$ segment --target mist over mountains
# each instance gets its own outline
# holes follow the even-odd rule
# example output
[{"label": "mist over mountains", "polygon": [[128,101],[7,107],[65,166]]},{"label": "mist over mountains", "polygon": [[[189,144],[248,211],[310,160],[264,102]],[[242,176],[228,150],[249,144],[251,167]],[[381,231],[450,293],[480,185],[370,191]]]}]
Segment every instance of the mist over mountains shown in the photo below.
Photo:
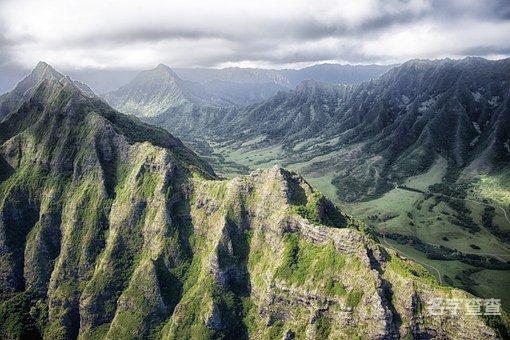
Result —
[{"label": "mist over mountains", "polygon": [[185,79],[200,82],[205,82],[213,80],[219,80],[237,83],[256,83],[260,84],[269,83],[273,83],[286,88],[293,88],[298,85],[301,81],[310,79],[337,84],[355,84],[375,78],[395,65],[351,65],[329,64],[320,64],[313,66],[307,67],[300,69],[281,69],[283,70],[269,69],[243,68],[235,67],[220,69],[190,68],[176,69],[175,72]]},{"label": "mist over mountains", "polygon": [[[221,69],[205,68],[177,68],[173,70],[181,79],[202,83],[217,83],[217,87],[228,87],[228,92],[235,92],[244,86],[253,86],[257,84],[275,88],[266,98],[282,89],[290,89],[294,87],[301,81],[307,79],[314,79],[327,82],[348,84],[357,83],[377,77],[390,68],[390,65],[351,65],[329,64],[321,64],[298,69],[279,69],[245,68],[234,67]],[[72,69],[66,72],[71,77],[84,83],[91,87],[96,93],[101,94],[113,91],[126,84],[134,78],[141,71],[124,69]],[[0,82],[0,94],[4,93],[13,89],[19,80],[23,78],[30,70],[22,69],[18,67],[3,67]]]}]

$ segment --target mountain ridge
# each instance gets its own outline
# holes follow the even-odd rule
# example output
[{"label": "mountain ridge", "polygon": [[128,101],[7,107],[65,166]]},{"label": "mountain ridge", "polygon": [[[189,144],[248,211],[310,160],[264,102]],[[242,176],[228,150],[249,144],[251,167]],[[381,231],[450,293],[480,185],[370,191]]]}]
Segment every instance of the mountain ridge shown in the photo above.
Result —
[{"label": "mountain ridge", "polygon": [[94,338],[115,339],[127,337],[162,338],[266,338],[302,336],[313,338],[360,336],[375,338],[406,336],[474,336],[497,338],[497,333],[478,316],[460,315],[433,316],[427,309],[419,307],[438,297],[470,298],[468,293],[441,285],[420,266],[377,244],[360,223],[342,212],[298,175],[276,167],[228,180],[218,180],[208,165],[170,134],[117,112],[97,97],[88,97],[75,83],[63,79],[42,81],[28,98],[0,122],[0,166],[5,177],[0,179],[0,335],[7,338]]},{"label": "mountain ridge", "polygon": [[236,82],[237,83],[275,83],[282,86],[287,89],[291,89],[298,85],[302,80],[311,79],[324,82],[343,84],[354,84],[377,77],[395,65],[360,65],[338,64],[325,63],[297,69],[265,69],[233,67],[218,69],[210,69],[198,68],[192,69],[180,68],[176,69],[177,73],[182,75],[186,79],[202,82],[214,79]]},{"label": "mountain ridge", "polygon": [[[393,186],[388,183],[426,170],[432,163],[432,155],[436,154],[451,160],[453,167],[467,168],[474,161],[490,170],[492,165],[508,162],[509,156],[504,145],[510,137],[507,133],[510,129],[508,109],[510,60],[493,61],[475,58],[456,61],[451,60],[427,61],[412,60],[392,69],[377,79],[354,86],[334,87],[335,91],[317,88],[315,92],[295,91],[278,95],[267,101],[247,107],[244,111],[232,113],[214,130],[214,140],[223,142],[221,134],[234,143],[265,136],[262,140],[251,146],[261,148],[282,144],[284,150],[282,162],[291,162],[294,155],[292,149],[301,142],[315,138],[323,141],[336,140],[335,144],[326,150],[336,151],[357,143],[366,155],[384,156],[385,164],[359,164],[363,168],[372,167],[377,173],[392,172],[397,176],[386,182],[368,184],[375,192],[383,193]],[[346,162],[340,169],[357,166]],[[338,172],[338,168],[328,166],[329,171]],[[345,179],[352,176],[352,170],[345,174]]]},{"label": "mountain ridge", "polygon": [[[26,76],[23,80],[21,80],[13,90],[0,96],[0,120],[10,112],[16,109],[20,102],[27,99],[33,94],[30,92],[37,88],[37,85],[44,81],[58,81],[73,82],[70,78],[63,75],[54,69],[48,64],[40,60],[31,73]],[[90,96],[94,94],[93,93],[88,86],[78,82],[74,82],[75,85]]]}]

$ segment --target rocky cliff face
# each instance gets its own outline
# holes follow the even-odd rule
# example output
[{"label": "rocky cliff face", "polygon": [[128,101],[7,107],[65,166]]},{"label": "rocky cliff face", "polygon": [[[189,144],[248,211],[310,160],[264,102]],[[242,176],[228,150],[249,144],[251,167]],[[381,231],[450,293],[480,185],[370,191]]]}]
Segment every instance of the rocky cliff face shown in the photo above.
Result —
[{"label": "rocky cliff face", "polygon": [[362,225],[340,211],[298,176],[277,167],[230,180],[218,180],[209,166],[168,133],[122,115],[66,78],[53,79],[42,76],[30,98],[19,103],[0,124],[0,333],[3,338],[35,337],[56,338],[218,338],[332,338],[361,336],[368,338],[413,337],[494,338],[497,334],[477,316],[457,315],[431,316],[424,306],[436,297],[466,298],[468,293],[439,285],[423,268],[383,248],[364,232]]}]

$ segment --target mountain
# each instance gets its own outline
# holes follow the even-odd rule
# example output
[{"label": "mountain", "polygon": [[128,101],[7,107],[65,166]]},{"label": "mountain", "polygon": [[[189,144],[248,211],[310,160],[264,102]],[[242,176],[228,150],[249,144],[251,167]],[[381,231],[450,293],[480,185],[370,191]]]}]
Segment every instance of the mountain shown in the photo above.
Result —
[{"label": "mountain", "polygon": [[377,78],[392,67],[392,65],[351,65],[329,64],[320,64],[300,69],[269,69],[247,68],[232,67],[220,69],[194,68],[184,68],[176,69],[176,72],[185,79],[202,83],[213,80],[220,80],[235,83],[266,84],[270,83],[275,84],[287,89],[292,89],[304,80],[314,80],[320,82],[326,82],[336,84],[356,84],[373,79]]},{"label": "mountain", "polygon": [[279,85],[285,87],[289,87],[290,85],[289,81],[278,70],[251,68],[228,67],[230,68],[217,69],[211,68],[179,68],[175,70],[180,76],[191,81],[199,82],[201,83],[213,80],[217,80],[235,83],[246,84],[261,84],[270,83]]},{"label": "mountain", "polygon": [[[331,81],[354,83],[362,79],[370,79],[389,67],[375,66],[353,66],[325,64],[299,70],[271,70],[232,68],[222,69],[179,69],[175,72],[165,65],[160,65],[152,70],[142,72],[126,85],[114,91],[104,94],[103,98],[116,109],[141,117],[148,122],[165,128],[182,138],[190,139],[190,135],[197,137],[212,132],[213,126],[221,126],[225,117],[239,111],[241,107],[262,102],[281,92],[294,88],[297,80],[317,77]],[[190,80],[184,80],[177,73]]]},{"label": "mountain", "polygon": [[119,113],[72,81],[48,69],[15,107],[0,123],[0,331],[2,338],[160,338],[333,338],[357,336],[371,338],[413,337],[496,338],[497,334],[480,316],[459,314],[433,316],[426,306],[441,297],[470,298],[469,294],[440,284],[422,267],[379,245],[365,230],[363,224],[346,215],[297,175],[277,167],[228,180],[219,180],[210,167],[169,133]]},{"label": "mountain", "polygon": [[270,98],[280,91],[286,91],[287,88],[276,83],[239,83],[213,79],[214,80],[209,80],[202,83],[203,86],[207,91],[227,100],[232,103],[241,106],[252,104],[263,101]]},{"label": "mountain", "polygon": [[[510,243],[510,197],[507,192],[510,182],[510,59],[494,61],[477,58],[466,58],[462,60],[413,60],[391,70],[377,79],[357,85],[337,86],[305,81],[295,90],[228,114],[210,133],[191,145],[212,164],[217,172],[225,176],[248,172],[252,169],[279,164],[298,172],[347,211],[362,219],[382,242],[419,261],[449,284],[487,298],[499,296],[505,309],[510,308],[510,295],[499,288],[509,275]],[[502,261],[507,263],[495,266],[492,261]],[[471,257],[482,257],[475,261]]]},{"label": "mountain", "polygon": [[265,85],[255,84],[245,84],[238,86],[227,82],[213,81],[202,84],[181,79],[177,74],[166,65],[160,64],[154,69],[147,71],[140,72],[131,82],[115,91],[103,95],[104,99],[116,109],[140,117],[145,121],[165,128],[181,137],[185,137],[198,131],[203,132],[211,126],[216,125],[227,112],[235,109],[238,102],[248,102],[269,97]]},{"label": "mountain", "polygon": [[[250,148],[265,148],[279,144],[283,149],[279,160],[288,163],[310,159],[329,154],[343,154],[343,157],[333,157],[315,164],[315,168],[322,168],[324,172],[337,173],[334,182],[342,199],[352,200],[383,193],[394,187],[394,183],[428,170],[438,157],[446,159],[451,170],[476,169],[495,170],[510,161],[510,103],[510,59],[491,61],[480,58],[467,58],[462,60],[448,60],[431,61],[413,60],[392,69],[378,79],[356,85],[342,86],[327,85],[314,82],[304,82],[295,90],[289,93],[282,93],[264,102],[250,106],[229,116],[213,135],[225,136],[222,141],[230,139],[235,145],[252,140],[259,140]],[[298,147],[308,142],[308,154],[304,154]]]},{"label": "mountain", "polygon": [[[20,82],[17,85],[13,90],[0,96],[0,119],[17,108],[19,104],[33,95],[33,92],[42,81],[47,80],[59,80],[65,77],[47,64],[43,62],[39,62],[32,72]],[[90,95],[93,93],[86,85],[75,81],[75,84]],[[69,78],[65,81],[71,81]]]},{"label": "mountain", "polygon": [[200,84],[183,80],[172,70],[166,65],[161,64],[151,70],[141,72],[130,82],[117,90],[104,95],[105,100],[111,105],[123,111],[137,116],[150,117],[154,117],[172,109],[185,112],[191,112],[195,107],[206,106],[216,107],[219,106],[227,106],[232,104],[223,99],[207,92],[205,88]]},{"label": "mountain", "polygon": [[[288,90],[294,88],[300,81],[311,79],[319,81],[343,84],[352,84],[376,78],[389,69],[391,65],[354,65],[323,64],[296,70],[288,69],[280,70],[272,69],[242,68],[235,67],[222,69],[202,68],[176,68],[176,72],[182,79],[203,84],[207,87],[208,82],[214,83],[218,82],[227,83],[238,93],[239,89],[236,85],[244,84],[243,87],[249,91],[242,99],[252,103],[250,93],[257,93],[257,90],[263,88],[263,92],[274,88],[278,89],[263,99],[267,99],[279,90]],[[71,78],[86,83],[97,93],[103,94],[111,92],[126,84],[138,74],[140,70],[124,69],[72,69],[67,72]],[[13,88],[21,77],[27,73],[25,69],[13,66],[0,66],[0,72],[3,76],[0,80],[0,94]],[[244,104],[244,101],[237,104]],[[209,90],[214,91],[214,87]]]},{"label": "mountain", "polygon": [[225,123],[218,126],[216,131],[221,135],[228,135],[242,138],[262,135],[267,137],[265,144],[270,140],[276,143],[284,140],[289,142],[302,140],[304,138],[310,138],[326,127],[325,123],[336,118],[339,105],[352,90],[350,86],[339,86],[310,80],[306,80],[299,84],[292,92],[281,92],[269,100],[255,104],[234,112],[225,119]]},{"label": "mountain", "polygon": [[291,86],[296,86],[304,80],[312,80],[334,84],[339,84],[348,85],[357,84],[377,78],[396,65],[357,65],[325,64],[320,64],[300,69],[287,69],[281,70],[281,73],[288,79]]}]

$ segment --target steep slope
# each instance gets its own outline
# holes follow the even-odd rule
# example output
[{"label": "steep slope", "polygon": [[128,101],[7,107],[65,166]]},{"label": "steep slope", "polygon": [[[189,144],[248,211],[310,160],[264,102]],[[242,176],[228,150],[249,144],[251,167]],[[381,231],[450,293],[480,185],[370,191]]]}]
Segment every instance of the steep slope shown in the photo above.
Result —
[{"label": "steep slope", "polygon": [[[510,59],[490,61],[479,58],[467,58],[463,60],[411,61],[393,69],[378,79],[355,86],[339,87],[310,86],[307,81],[290,94],[281,94],[267,101],[241,111],[237,111],[222,122],[215,133],[215,140],[224,141],[230,139],[236,144],[258,139],[259,143],[251,144],[251,148],[265,148],[272,145],[282,145],[283,151],[279,156],[284,163],[312,160],[322,155],[341,154],[345,157],[333,157],[314,165],[336,175],[335,183],[340,190],[340,198],[351,200],[380,194],[394,187],[394,183],[413,175],[426,171],[439,156],[447,160],[451,169],[464,169],[471,165],[477,169],[493,170],[510,161],[510,112],[508,107],[510,98]],[[304,145],[311,151],[305,155],[298,147]],[[341,188],[357,188],[344,192]],[[314,90],[303,91],[303,87]]]},{"label": "steep slope", "polygon": [[425,306],[437,297],[469,298],[467,293],[439,285],[423,268],[383,248],[364,233],[362,225],[345,215],[298,176],[277,167],[230,180],[216,180],[211,168],[169,134],[118,113],[96,97],[91,97],[65,77],[58,79],[47,78],[38,84],[32,95],[0,123],[0,328],[2,338],[120,338],[245,338],[306,337],[319,339],[357,336],[375,338],[403,336],[426,337],[430,336],[496,338],[496,332],[485,325],[481,317],[465,315],[432,316]]},{"label": "steep slope", "polygon": [[[42,81],[47,80],[53,81],[58,80],[64,77],[63,75],[56,71],[54,69],[44,62],[39,62],[32,72],[21,81],[17,85],[13,90],[0,96],[0,120],[6,115],[17,108],[21,102],[30,98],[33,94],[33,92]],[[87,86],[78,82],[74,82],[77,86],[81,88],[90,95],[92,92]]]},{"label": "steep slope", "polygon": [[[342,138],[352,143],[369,141],[362,147],[367,154],[382,156],[383,162],[374,165],[374,171],[380,172],[380,180],[372,184],[376,191],[391,187],[391,183],[411,175],[424,172],[439,157],[446,159],[451,173],[459,172],[475,162],[479,170],[496,170],[503,166],[508,166],[510,161],[510,151],[504,146],[510,138],[510,59],[498,61],[490,61],[479,58],[469,58],[459,61],[446,60],[438,62],[412,61],[390,72],[372,87],[368,83],[365,88],[358,90],[358,98],[367,93],[369,98],[357,99],[345,107],[352,107],[354,112],[346,112],[342,119],[352,122],[352,126],[339,124],[332,130],[342,134]],[[339,176],[338,184],[345,183]]]},{"label": "steep slope", "polygon": [[210,94],[205,89],[202,85],[181,79],[179,76],[166,65],[161,64],[152,70],[140,72],[131,82],[117,90],[104,95],[105,100],[114,107],[128,113],[143,117],[154,117],[172,109],[185,112],[190,112],[195,108],[203,105],[216,107],[231,104],[223,99]]},{"label": "steep slope", "polygon": [[350,86],[340,86],[317,82],[313,80],[302,81],[292,92],[281,92],[269,100],[245,108],[240,110],[232,111],[225,120],[225,124],[218,125],[216,131],[221,135],[241,136],[250,137],[262,135],[266,136],[266,142],[278,143],[284,141],[290,144],[315,136],[326,128],[325,124],[335,118],[339,107],[352,90]]}]

